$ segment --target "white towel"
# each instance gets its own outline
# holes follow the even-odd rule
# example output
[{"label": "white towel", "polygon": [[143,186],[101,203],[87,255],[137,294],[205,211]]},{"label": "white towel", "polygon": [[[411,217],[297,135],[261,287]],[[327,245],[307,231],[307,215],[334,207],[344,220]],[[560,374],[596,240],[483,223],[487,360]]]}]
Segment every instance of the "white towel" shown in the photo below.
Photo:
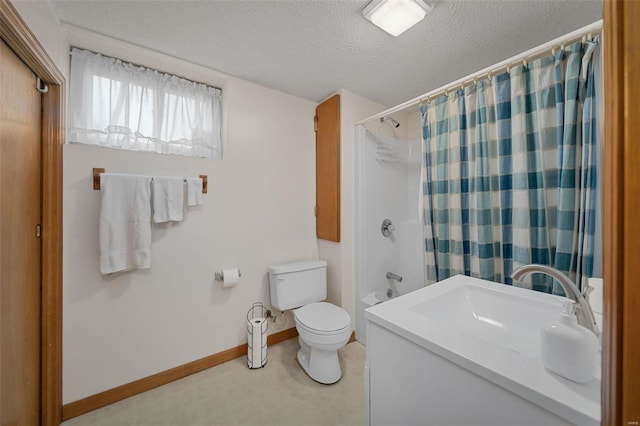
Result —
[{"label": "white towel", "polygon": [[141,269],[150,268],[151,220],[150,186],[151,178],[144,176],[105,173],[100,175],[101,193],[101,206],[99,224],[100,269],[102,275],[130,269]]},{"label": "white towel", "polygon": [[153,222],[160,223],[170,221],[183,221],[184,194],[184,180],[180,177],[157,177],[153,176]]},{"label": "white towel", "polygon": [[202,192],[203,182],[202,178],[187,178],[187,206],[193,206],[202,205]]}]

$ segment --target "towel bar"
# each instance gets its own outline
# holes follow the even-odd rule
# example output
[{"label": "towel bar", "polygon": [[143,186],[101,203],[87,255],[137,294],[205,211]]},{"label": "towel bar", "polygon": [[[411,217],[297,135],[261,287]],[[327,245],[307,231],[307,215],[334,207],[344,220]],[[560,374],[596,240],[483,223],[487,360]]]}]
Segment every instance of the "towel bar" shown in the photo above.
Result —
[{"label": "towel bar", "polygon": [[[105,168],[93,168],[93,190],[100,190],[100,174],[105,173]],[[202,180],[202,193],[207,193],[207,187],[208,179],[207,175],[198,175]],[[186,182],[186,179],[183,180]]]}]

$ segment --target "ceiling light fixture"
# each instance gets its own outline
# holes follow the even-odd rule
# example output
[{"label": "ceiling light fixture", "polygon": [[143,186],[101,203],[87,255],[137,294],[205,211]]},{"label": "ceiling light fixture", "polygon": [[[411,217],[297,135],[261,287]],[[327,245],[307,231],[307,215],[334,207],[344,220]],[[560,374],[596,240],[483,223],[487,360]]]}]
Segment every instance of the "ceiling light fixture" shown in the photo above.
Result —
[{"label": "ceiling light fixture", "polygon": [[365,18],[388,33],[396,37],[404,32],[422,20],[433,8],[421,0],[372,0],[362,11]]}]

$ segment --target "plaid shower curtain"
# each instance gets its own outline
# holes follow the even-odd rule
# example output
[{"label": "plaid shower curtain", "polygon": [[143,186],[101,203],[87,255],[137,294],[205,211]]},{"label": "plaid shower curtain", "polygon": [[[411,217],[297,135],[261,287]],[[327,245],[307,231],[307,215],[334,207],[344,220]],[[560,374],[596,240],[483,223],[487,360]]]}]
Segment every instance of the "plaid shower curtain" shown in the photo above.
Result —
[{"label": "plaid shower curtain", "polygon": [[498,282],[528,286],[538,291],[563,293],[548,277],[537,275],[525,284],[512,282],[511,273],[519,266],[532,263],[549,265],[564,272],[580,287],[583,277],[591,276],[593,268],[597,164],[595,83],[592,60],[596,42],[579,42],[528,65],[515,66],[510,71],[441,97],[421,107],[425,158],[423,176],[425,239],[425,259],[427,283],[435,282],[456,274],[463,274]]}]

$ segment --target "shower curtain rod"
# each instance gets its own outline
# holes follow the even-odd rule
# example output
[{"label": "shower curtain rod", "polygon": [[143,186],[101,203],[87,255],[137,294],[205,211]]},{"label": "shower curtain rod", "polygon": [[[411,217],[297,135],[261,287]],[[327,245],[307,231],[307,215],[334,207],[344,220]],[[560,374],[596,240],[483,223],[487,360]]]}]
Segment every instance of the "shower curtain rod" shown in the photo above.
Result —
[{"label": "shower curtain rod", "polygon": [[603,21],[600,20],[536,47],[507,59],[450,83],[428,92],[356,123],[356,125],[366,124],[409,107],[427,102],[433,98],[447,93],[452,90],[456,90],[470,83],[495,75],[500,71],[509,70],[512,66],[526,63],[549,54],[553,54],[557,48],[562,48],[567,44],[581,40],[586,41],[586,39],[601,33],[602,29]]}]

